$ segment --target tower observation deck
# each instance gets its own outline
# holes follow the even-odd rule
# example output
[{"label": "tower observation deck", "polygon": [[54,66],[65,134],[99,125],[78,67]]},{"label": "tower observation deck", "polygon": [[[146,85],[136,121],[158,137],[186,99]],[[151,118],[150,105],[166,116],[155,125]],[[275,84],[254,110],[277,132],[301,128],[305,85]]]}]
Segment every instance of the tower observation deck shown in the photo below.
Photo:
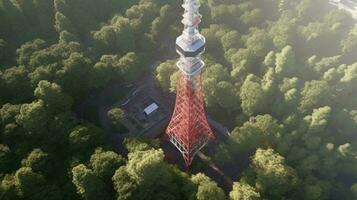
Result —
[{"label": "tower observation deck", "polygon": [[177,66],[181,71],[177,87],[177,93],[175,107],[172,117],[166,132],[171,142],[182,154],[188,168],[191,164],[193,159],[200,149],[203,148],[208,141],[214,139],[214,135],[208,123],[205,113],[201,76],[204,63],[201,59],[201,55],[205,52],[205,38],[199,33],[198,26],[200,24],[202,16],[200,15],[199,10],[200,5],[199,0],[184,0],[182,7],[184,8],[184,12],[182,22],[184,25],[184,29],[181,35],[176,40],[176,50],[180,57]]}]

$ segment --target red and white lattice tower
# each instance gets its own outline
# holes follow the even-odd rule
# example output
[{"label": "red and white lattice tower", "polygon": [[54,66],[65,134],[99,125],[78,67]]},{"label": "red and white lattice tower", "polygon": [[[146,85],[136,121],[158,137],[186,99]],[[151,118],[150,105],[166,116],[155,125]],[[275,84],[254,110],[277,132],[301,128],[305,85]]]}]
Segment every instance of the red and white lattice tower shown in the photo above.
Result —
[{"label": "red and white lattice tower", "polygon": [[182,154],[187,167],[190,166],[195,155],[210,140],[214,139],[214,135],[208,123],[205,113],[202,86],[201,75],[204,63],[201,59],[201,55],[205,49],[205,38],[198,32],[198,26],[201,21],[201,16],[199,13],[199,0],[184,0],[184,4],[182,6],[185,10],[182,22],[184,25],[183,33],[176,40],[176,50],[180,57],[177,66],[181,71],[177,87],[177,94],[174,112],[166,132],[170,140]]}]

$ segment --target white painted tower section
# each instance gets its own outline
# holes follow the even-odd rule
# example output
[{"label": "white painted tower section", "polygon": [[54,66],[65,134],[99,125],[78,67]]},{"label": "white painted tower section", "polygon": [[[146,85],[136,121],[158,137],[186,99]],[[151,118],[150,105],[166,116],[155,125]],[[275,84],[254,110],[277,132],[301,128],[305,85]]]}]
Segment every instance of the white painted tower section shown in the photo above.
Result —
[{"label": "white painted tower section", "polygon": [[204,51],[205,45],[205,38],[199,33],[198,26],[200,24],[202,15],[200,15],[199,10],[200,5],[199,0],[185,0],[182,6],[185,10],[183,16],[182,22],[184,25],[184,29],[182,33],[176,40],[176,48],[177,52],[180,56],[177,66],[189,79],[193,79],[196,75],[200,74],[203,67],[204,63],[201,59],[201,55]]}]

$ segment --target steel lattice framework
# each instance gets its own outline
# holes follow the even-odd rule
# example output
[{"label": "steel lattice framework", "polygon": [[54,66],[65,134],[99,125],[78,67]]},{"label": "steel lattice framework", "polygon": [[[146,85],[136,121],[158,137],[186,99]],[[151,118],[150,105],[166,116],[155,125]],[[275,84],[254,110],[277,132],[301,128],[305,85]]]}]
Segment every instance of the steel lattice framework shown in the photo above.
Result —
[{"label": "steel lattice framework", "polygon": [[183,33],[176,40],[176,48],[177,52],[180,56],[177,66],[181,71],[177,87],[177,94],[174,112],[166,132],[170,140],[182,154],[187,167],[190,166],[195,155],[209,140],[214,139],[214,135],[209,125],[205,114],[201,75],[204,63],[201,59],[201,55],[204,51],[205,47],[205,38],[198,32],[198,26],[201,21],[201,16],[198,11],[199,9],[199,0],[184,0],[183,8],[185,9],[182,22],[184,25]]}]

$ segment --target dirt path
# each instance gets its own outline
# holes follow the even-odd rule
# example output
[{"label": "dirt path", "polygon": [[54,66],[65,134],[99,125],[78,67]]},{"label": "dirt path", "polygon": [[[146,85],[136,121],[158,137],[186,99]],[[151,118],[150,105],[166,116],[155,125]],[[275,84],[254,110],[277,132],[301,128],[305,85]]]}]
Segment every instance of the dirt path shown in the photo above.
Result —
[{"label": "dirt path", "polygon": [[226,189],[226,190],[230,190],[232,186],[233,183],[232,183],[231,179],[227,176],[226,175],[211,159],[202,152],[201,151],[197,154],[198,156],[198,157],[208,165],[211,169],[212,170],[216,173],[216,176],[222,177],[224,181],[221,184],[225,185],[222,187]]}]

